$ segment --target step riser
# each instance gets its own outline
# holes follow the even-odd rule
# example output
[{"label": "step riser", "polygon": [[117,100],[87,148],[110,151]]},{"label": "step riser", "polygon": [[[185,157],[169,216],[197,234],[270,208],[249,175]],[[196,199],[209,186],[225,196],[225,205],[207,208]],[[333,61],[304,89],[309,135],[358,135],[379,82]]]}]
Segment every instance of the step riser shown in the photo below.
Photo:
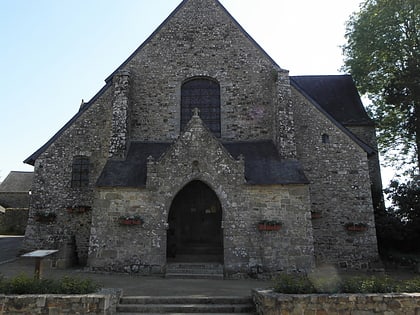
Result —
[{"label": "step riser", "polygon": [[197,269],[179,268],[167,268],[167,272],[171,272],[186,273],[193,272],[197,273],[201,273],[216,274],[223,273],[223,269]]},{"label": "step riser", "polygon": [[213,272],[205,271],[191,270],[169,270],[165,273],[168,275],[168,274],[183,275],[199,275],[218,276],[223,276],[223,272],[222,271],[218,272],[211,271]]},{"label": "step riser", "polygon": [[202,298],[180,297],[122,297],[120,303],[125,305],[128,304],[164,304],[202,304],[206,305],[211,304],[252,304],[252,299],[247,297],[214,297],[208,298],[204,297]]},{"label": "step riser", "polygon": [[216,275],[196,274],[173,274],[167,273],[165,276],[165,278],[170,279],[199,279],[218,280],[223,280],[225,276],[221,275]]},{"label": "step riser", "polygon": [[183,263],[175,263],[173,264],[168,264],[166,273],[165,278],[189,279],[223,279],[223,265],[219,264],[205,264]]},{"label": "step riser", "polygon": [[248,313],[253,311],[253,306],[249,305],[213,305],[209,306],[199,305],[119,305],[116,310],[121,313],[125,312],[149,314],[152,313]]},{"label": "step riser", "polygon": [[180,269],[184,268],[185,269],[197,269],[206,270],[223,269],[223,265],[219,264],[204,264],[206,265],[200,264],[196,264],[196,265],[189,263],[190,264],[176,263],[172,263],[167,265],[167,268],[171,268]]},{"label": "step riser", "polygon": [[249,297],[235,296],[223,297],[225,296],[215,297],[196,297],[180,296],[152,297],[144,296],[140,297],[136,296],[130,297],[122,297],[120,303],[117,307],[117,313],[122,315],[139,314],[176,314],[180,315],[185,314],[232,314],[236,313],[245,314],[252,314],[255,312],[255,308],[251,298]]}]

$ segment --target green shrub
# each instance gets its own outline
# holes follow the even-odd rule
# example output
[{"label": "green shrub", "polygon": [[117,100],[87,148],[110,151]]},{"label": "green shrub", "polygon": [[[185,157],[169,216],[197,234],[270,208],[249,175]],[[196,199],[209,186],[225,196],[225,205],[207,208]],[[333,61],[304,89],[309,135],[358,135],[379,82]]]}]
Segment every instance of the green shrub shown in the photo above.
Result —
[{"label": "green shrub", "polygon": [[100,288],[98,284],[89,279],[82,279],[69,277],[65,277],[59,280],[43,279],[36,279],[23,274],[17,276],[9,279],[0,276],[0,293],[7,294],[86,294],[95,292]]},{"label": "green shrub", "polygon": [[337,275],[325,276],[321,276],[311,275],[310,274],[309,279],[313,285],[316,293],[339,293],[341,290],[341,280]]},{"label": "green shrub", "polygon": [[287,274],[281,274],[276,278],[274,287],[274,291],[279,293],[292,294],[308,294],[317,292],[315,288],[309,279],[306,275],[296,274],[291,275]]},{"label": "green shrub", "polygon": [[274,291],[278,293],[291,294],[329,293],[391,293],[404,292],[408,293],[416,292],[420,292],[420,277],[403,281],[396,280],[386,276],[374,277],[375,276],[353,277],[342,279],[335,275],[327,276],[326,275],[322,276],[312,275],[308,276],[304,275],[279,275],[274,282]]},{"label": "green shrub", "polygon": [[341,292],[346,293],[385,293],[398,292],[399,285],[398,281],[388,277],[376,277],[372,276],[370,277],[353,277],[342,281]]},{"label": "green shrub", "polygon": [[59,289],[60,293],[65,294],[86,294],[94,292],[98,290],[100,286],[89,279],[83,279],[77,278],[65,277],[61,279]]},{"label": "green shrub", "polygon": [[399,288],[399,292],[413,293],[414,292],[420,292],[420,277],[417,277],[415,278],[403,281],[400,285]]}]

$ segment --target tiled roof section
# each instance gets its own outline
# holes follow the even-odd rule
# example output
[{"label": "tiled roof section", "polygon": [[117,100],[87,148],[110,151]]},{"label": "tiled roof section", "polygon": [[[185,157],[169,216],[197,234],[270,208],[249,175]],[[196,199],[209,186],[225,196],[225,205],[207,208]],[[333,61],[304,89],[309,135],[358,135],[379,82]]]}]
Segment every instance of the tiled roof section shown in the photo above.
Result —
[{"label": "tiled roof section", "polygon": [[31,188],[33,178],[34,174],[33,172],[25,172],[13,171],[9,173],[9,174],[5,179],[0,185],[0,192],[28,192]]},{"label": "tiled roof section", "polygon": [[[223,144],[230,154],[236,159],[242,154],[245,159],[245,176],[248,184],[259,185],[288,184],[305,184],[309,183],[303,172],[302,168],[299,162],[294,160],[282,160],[279,155],[274,145],[271,141],[259,141],[255,142],[223,143]],[[157,159],[172,146],[170,143],[156,143],[132,142],[126,160],[122,161],[108,161],[100,177],[97,182],[97,187],[145,187],[146,183],[147,169],[147,158],[151,156]]]},{"label": "tiled roof section", "polygon": [[97,187],[143,187],[146,185],[147,165],[147,158],[151,155],[154,159],[158,159],[171,145],[171,143],[155,143],[133,142],[130,146],[126,160],[121,161],[119,160],[108,160],[97,182]]},{"label": "tiled roof section", "polygon": [[327,75],[323,76],[316,75],[314,76],[291,76],[291,83],[298,86],[303,90],[337,121],[345,126],[358,125],[373,125],[374,123],[367,114],[359,96],[357,89],[351,76],[349,75]]},{"label": "tiled roof section", "polygon": [[272,141],[257,141],[255,142],[247,142],[225,143],[223,144],[225,147],[234,158],[238,158],[239,155],[243,155],[245,159],[245,172],[246,182],[249,184],[260,185],[283,184],[305,184],[309,183],[298,160],[285,160],[281,159],[275,146]]}]

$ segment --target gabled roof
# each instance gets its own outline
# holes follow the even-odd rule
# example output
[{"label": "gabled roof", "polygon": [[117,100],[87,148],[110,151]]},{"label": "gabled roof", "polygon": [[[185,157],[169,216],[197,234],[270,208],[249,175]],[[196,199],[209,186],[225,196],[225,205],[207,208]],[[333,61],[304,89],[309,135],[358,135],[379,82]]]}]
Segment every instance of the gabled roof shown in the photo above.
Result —
[{"label": "gabled roof", "polygon": [[[132,58],[140,51],[154,38],[156,34],[160,32],[177,13],[185,7],[187,3],[193,1],[197,0],[183,0],[179,6],[167,17],[164,21],[144,42],[119,66],[105,81],[108,82],[112,80],[112,78],[117,71],[121,69],[128,64]],[[215,2],[224,12],[232,21],[248,40],[250,40],[253,45],[269,60],[273,63],[274,66],[281,70],[288,71],[281,68],[261,46],[255,41],[237,21],[221,3],[217,0],[204,0],[207,1]]]},{"label": "gabled roof", "polygon": [[[256,185],[302,184],[310,183],[304,174],[301,164],[295,160],[282,160],[279,155],[272,141],[254,141],[250,142],[239,142],[221,143],[234,158],[238,158],[241,154],[245,160],[245,176],[247,184]],[[104,169],[97,182],[97,187],[145,187],[147,176],[147,157],[152,156],[156,161],[169,149],[172,143],[162,143],[132,142],[126,159],[122,161],[110,160],[106,163]]]},{"label": "gabled roof", "polygon": [[368,116],[359,96],[357,89],[351,76],[349,75],[326,75],[324,76],[317,75],[313,76],[292,76],[291,81],[295,86],[299,86],[304,91],[338,122],[346,126],[357,125],[374,125],[372,119]]},{"label": "gabled roof", "polygon": [[[109,76],[105,80],[106,84],[90,101],[86,102],[74,116],[51,138],[39,149],[26,159],[23,162],[27,164],[34,165],[37,158],[58,138],[101,96],[112,84],[112,79],[116,72],[125,67],[134,57],[140,51],[159,33],[162,28],[166,26],[175,14],[176,15],[188,2],[196,0],[183,0],[178,6],[164,21],[131,55]],[[233,22],[249,41],[250,40],[256,48],[257,47],[266,58],[272,62],[274,66],[281,70],[283,70],[245,30],[227,10],[218,0],[205,0],[215,2],[220,7]]]},{"label": "gabled roof", "polygon": [[0,192],[24,192],[28,193],[31,188],[33,178],[34,174],[33,172],[27,172],[11,171],[5,179],[0,185]]}]

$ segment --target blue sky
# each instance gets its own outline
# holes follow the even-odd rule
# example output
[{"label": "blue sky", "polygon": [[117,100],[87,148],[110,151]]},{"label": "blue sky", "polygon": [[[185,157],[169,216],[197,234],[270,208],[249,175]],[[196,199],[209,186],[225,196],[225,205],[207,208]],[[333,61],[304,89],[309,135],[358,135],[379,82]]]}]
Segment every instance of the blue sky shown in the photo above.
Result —
[{"label": "blue sky", "polygon": [[[0,0],[0,67],[2,71],[0,78],[0,145],[2,149],[0,156],[0,180],[5,178],[11,170],[33,170],[29,167],[21,162],[44,144],[77,112],[83,98],[86,102],[95,95],[104,84],[104,79],[114,71],[164,20],[182,0]],[[291,1],[275,0],[220,0],[237,20],[282,68],[290,70],[291,75],[328,74],[338,74],[343,61],[340,46],[344,44],[345,22],[353,11],[357,11],[362,0],[295,0]]]}]

